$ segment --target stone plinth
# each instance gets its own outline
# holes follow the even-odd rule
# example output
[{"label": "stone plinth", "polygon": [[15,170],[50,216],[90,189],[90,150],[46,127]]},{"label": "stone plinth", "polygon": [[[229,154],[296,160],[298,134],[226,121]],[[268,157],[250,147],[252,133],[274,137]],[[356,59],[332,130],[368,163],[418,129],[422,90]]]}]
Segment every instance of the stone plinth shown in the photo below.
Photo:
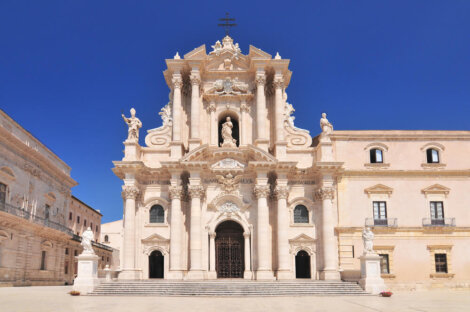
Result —
[{"label": "stone plinth", "polygon": [[384,281],[381,277],[380,268],[380,261],[381,257],[375,253],[368,253],[364,254],[359,258],[361,262],[361,278],[359,282],[360,285],[364,290],[373,294],[378,294],[385,290],[385,285]]},{"label": "stone plinth", "polygon": [[73,290],[78,291],[82,294],[86,294],[91,292],[99,285],[98,272],[98,263],[99,257],[94,254],[83,254],[83,253],[75,258],[78,260],[78,269],[77,276],[74,281]]}]

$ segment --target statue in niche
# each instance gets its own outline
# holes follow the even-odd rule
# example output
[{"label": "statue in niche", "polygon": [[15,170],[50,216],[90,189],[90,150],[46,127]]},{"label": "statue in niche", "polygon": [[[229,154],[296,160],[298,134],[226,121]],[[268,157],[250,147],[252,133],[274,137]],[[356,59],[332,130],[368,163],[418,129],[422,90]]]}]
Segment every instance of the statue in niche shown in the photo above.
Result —
[{"label": "statue in niche", "polygon": [[236,147],[236,141],[232,136],[233,123],[231,122],[231,118],[227,116],[225,124],[223,122],[221,134],[223,139],[222,147]]},{"label": "statue in niche", "polygon": [[132,116],[128,118],[123,115],[122,113],[122,117],[128,126],[128,137],[126,141],[138,142],[139,136],[139,131],[142,126],[141,120],[136,117],[135,116],[136,112],[134,108],[131,108],[130,112]]},{"label": "statue in niche", "polygon": [[94,236],[94,235],[90,227],[89,227],[83,232],[82,237],[81,245],[84,247],[82,254],[95,254],[93,249],[92,247],[92,243]]},{"label": "statue in niche", "polygon": [[373,243],[374,235],[370,228],[371,227],[365,227],[362,233],[362,237],[364,246],[364,253],[374,253],[373,248]]},{"label": "statue in niche", "polygon": [[320,126],[324,134],[331,134],[333,130],[333,126],[328,120],[326,117],[326,113],[322,113],[322,117],[320,120]]}]

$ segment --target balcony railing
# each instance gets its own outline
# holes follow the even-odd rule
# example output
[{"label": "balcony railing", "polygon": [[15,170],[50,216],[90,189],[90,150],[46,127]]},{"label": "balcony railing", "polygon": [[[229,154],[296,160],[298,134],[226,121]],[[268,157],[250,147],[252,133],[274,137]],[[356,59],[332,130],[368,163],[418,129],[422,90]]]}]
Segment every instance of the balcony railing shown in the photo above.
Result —
[{"label": "balcony railing", "polygon": [[24,219],[36,224],[54,229],[65,233],[68,235],[72,236],[73,234],[72,230],[65,226],[56,222],[40,217],[29,212],[25,210],[11,205],[6,203],[0,203],[0,210]]},{"label": "balcony railing", "polygon": [[[113,248],[109,246],[93,241],[92,240],[92,245],[99,248],[104,249],[108,251],[113,251]],[[72,239],[76,241],[81,242],[82,238],[81,236],[74,234]]]},{"label": "balcony railing", "polygon": [[372,218],[366,218],[365,222],[365,226],[372,227],[397,227],[397,218],[376,219]]},{"label": "balcony railing", "polygon": [[443,218],[437,219],[427,218],[423,218],[422,224],[426,227],[455,227],[455,218]]}]

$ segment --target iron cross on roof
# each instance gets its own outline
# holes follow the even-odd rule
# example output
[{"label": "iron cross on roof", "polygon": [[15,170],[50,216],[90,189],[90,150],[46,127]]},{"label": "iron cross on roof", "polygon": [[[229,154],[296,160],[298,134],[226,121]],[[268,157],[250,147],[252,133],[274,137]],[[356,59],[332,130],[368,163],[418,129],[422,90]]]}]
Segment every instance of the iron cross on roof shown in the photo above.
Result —
[{"label": "iron cross on roof", "polygon": [[217,25],[220,27],[224,27],[225,28],[225,32],[228,37],[230,29],[230,28],[236,26],[237,24],[231,22],[235,21],[235,18],[229,18],[229,13],[226,13],[226,14],[225,18],[221,18],[218,20],[225,22]]}]

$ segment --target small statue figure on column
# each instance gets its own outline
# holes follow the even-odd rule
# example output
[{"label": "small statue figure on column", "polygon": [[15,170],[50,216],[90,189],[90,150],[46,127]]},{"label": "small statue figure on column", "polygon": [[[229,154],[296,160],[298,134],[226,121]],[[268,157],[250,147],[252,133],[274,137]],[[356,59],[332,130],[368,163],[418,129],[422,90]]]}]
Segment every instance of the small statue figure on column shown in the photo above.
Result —
[{"label": "small statue figure on column", "polygon": [[130,112],[132,116],[128,118],[123,115],[122,113],[122,117],[128,126],[128,137],[126,141],[129,141],[138,142],[139,136],[139,131],[142,126],[142,124],[139,118],[135,117],[136,112],[134,108],[131,108]]},{"label": "small statue figure on column", "polygon": [[326,113],[322,113],[322,117],[320,120],[320,126],[324,134],[331,134],[333,130],[333,126],[328,120],[326,117]]},{"label": "small statue figure on column", "polygon": [[364,254],[374,253],[373,248],[373,243],[374,235],[370,228],[371,227],[365,227],[362,233],[362,237],[364,246]]},{"label": "small statue figure on column", "polygon": [[233,123],[231,122],[231,118],[227,116],[225,124],[223,122],[221,134],[223,139],[222,147],[236,147],[236,141],[232,136]]}]

